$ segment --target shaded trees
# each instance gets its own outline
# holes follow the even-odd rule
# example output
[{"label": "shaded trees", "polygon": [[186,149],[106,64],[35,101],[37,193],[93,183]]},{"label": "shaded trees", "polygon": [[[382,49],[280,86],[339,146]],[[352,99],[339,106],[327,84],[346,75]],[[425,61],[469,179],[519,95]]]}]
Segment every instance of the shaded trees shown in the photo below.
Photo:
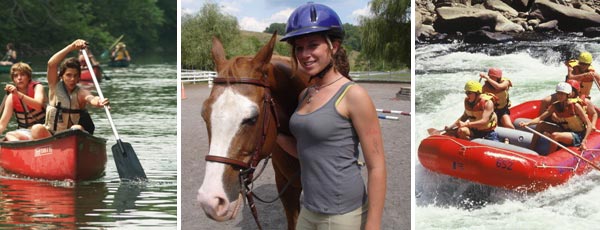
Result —
[{"label": "shaded trees", "polygon": [[385,69],[398,69],[406,66],[410,66],[411,54],[411,48],[410,37],[411,29],[409,9],[410,0],[372,0],[370,12],[375,16],[361,18],[360,22],[362,29],[362,60],[370,60],[370,62],[377,62],[376,66],[380,66],[379,62],[385,62]]}]

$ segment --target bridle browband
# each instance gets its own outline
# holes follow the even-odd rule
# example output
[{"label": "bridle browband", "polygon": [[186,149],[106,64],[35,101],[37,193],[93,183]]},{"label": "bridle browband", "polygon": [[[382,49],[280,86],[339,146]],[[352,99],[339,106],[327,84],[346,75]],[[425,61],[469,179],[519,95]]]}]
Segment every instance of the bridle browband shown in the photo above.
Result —
[{"label": "bridle browband", "polygon": [[244,162],[233,158],[207,155],[205,158],[206,161],[211,162],[221,163],[232,166],[234,169],[239,170],[240,193],[245,195],[248,207],[251,209],[252,214],[259,229],[262,229],[258,219],[258,214],[254,202],[254,197],[263,202],[271,203],[278,199],[284,190],[276,198],[271,201],[265,201],[256,196],[253,192],[253,182],[263,173],[271,154],[268,154],[262,168],[254,178],[254,173],[261,159],[260,160],[261,151],[266,139],[271,117],[272,115],[274,118],[278,128],[280,125],[275,102],[272,97],[270,85],[268,83],[266,73],[262,79],[246,78],[218,77],[213,79],[213,84],[248,84],[264,88],[263,103],[263,114],[261,134],[256,141],[256,145],[250,156],[249,162]]}]

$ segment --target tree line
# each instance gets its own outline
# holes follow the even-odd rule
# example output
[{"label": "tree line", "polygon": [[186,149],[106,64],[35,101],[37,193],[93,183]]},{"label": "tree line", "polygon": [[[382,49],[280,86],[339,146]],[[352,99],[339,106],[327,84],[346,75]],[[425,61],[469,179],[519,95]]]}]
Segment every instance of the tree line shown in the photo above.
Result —
[{"label": "tree line", "polygon": [[51,55],[77,38],[82,38],[89,42],[92,51],[101,52],[107,49],[120,35],[124,35],[123,41],[127,44],[128,50],[139,53],[147,52],[158,52],[162,51],[176,53],[177,36],[177,1],[169,0],[149,0],[121,1],[111,0],[103,1],[83,0],[55,0],[51,1],[35,0],[27,0],[11,1],[3,0],[0,9],[0,13],[3,17],[3,23],[0,23],[0,46],[4,47],[4,44],[11,43],[15,45],[20,57],[47,56]]},{"label": "tree line", "polygon": [[[349,53],[352,71],[369,70],[397,70],[409,67],[411,59],[410,34],[411,30],[409,0],[374,0],[370,3],[372,16],[360,18],[360,24],[356,26],[348,23],[344,23],[345,36],[343,45]],[[182,18],[181,33],[181,52],[182,68],[209,70],[214,69],[210,52],[213,36],[218,37],[225,47],[228,58],[240,55],[253,55],[265,44],[270,35],[276,31],[279,35],[285,34],[286,23],[273,23],[263,31],[266,35],[257,35],[242,31],[235,17],[222,12],[217,3],[205,3],[199,12],[194,15],[185,14]],[[290,56],[290,47],[283,42],[277,42],[274,53],[281,55]]]}]

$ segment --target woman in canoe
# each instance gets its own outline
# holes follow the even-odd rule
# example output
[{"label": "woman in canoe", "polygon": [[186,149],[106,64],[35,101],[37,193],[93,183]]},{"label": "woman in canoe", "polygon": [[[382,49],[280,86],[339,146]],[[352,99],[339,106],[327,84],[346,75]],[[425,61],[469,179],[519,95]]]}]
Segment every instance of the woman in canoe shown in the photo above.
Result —
[{"label": "woman in canoe", "polygon": [[3,112],[0,118],[0,133],[5,131],[12,115],[14,113],[18,126],[17,130],[8,132],[5,136],[6,141],[31,140],[32,137],[30,128],[36,124],[44,124],[46,111],[44,104],[46,99],[44,87],[40,82],[31,80],[32,69],[28,64],[20,62],[11,66],[10,75],[14,84],[7,84],[5,90],[8,94],[5,99]]},{"label": "woman in canoe", "polygon": [[114,62],[115,61],[124,61],[129,62],[131,58],[126,48],[126,46],[123,42],[119,42],[116,47],[114,51],[112,52],[111,56]]},{"label": "woman in canoe", "polygon": [[[556,87],[556,93],[557,101],[552,104],[548,109],[539,116],[528,122],[522,122],[518,124],[522,127],[532,124],[538,124],[546,118],[554,113],[561,122],[561,127],[565,130],[550,133],[550,138],[556,141],[564,144],[568,146],[574,146],[579,147],[584,150],[587,149],[586,140],[592,129],[592,124],[586,114],[580,103],[578,98],[569,98],[572,92],[572,86],[565,82],[560,82]],[[558,146],[554,143],[550,143],[549,152],[554,152]]]},{"label": "woman in canoe", "polygon": [[52,56],[48,62],[47,71],[47,75],[49,91],[49,104],[47,109],[45,125],[36,125],[32,128],[32,132],[34,139],[44,138],[67,129],[80,129],[93,133],[93,122],[90,126],[91,120],[86,109],[86,104],[100,108],[110,103],[106,97],[102,100],[97,96],[92,95],[91,92],[78,86],[81,70],[81,66],[77,58],[68,58],[61,64],[59,70],[59,65],[70,52],[86,48],[87,44],[84,40],[78,39],[61,50]]}]

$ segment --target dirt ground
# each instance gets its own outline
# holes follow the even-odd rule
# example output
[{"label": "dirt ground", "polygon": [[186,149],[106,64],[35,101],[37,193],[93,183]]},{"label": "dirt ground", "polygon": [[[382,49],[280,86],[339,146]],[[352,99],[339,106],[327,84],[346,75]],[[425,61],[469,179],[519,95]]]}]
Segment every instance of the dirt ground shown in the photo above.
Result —
[{"label": "dirt ground", "polygon": [[[200,115],[202,103],[208,97],[210,90],[206,84],[184,84],[184,90],[186,98],[181,100],[181,198],[181,229],[257,229],[252,216],[248,208],[244,206],[236,219],[226,222],[216,222],[206,217],[196,200],[196,194],[202,182],[205,172],[204,167],[205,163],[204,158],[208,151],[208,142],[205,124]],[[382,229],[410,229],[410,198],[411,194],[410,183],[410,165],[411,126],[410,117],[396,114],[383,114],[381,115],[398,116],[400,120],[380,120],[386,153],[387,179],[387,190]],[[409,88],[411,84],[377,83],[358,83],[367,89],[377,108],[391,110],[410,111],[410,101],[406,99],[399,100],[395,95],[403,88]],[[277,201],[271,204],[256,202],[260,222],[264,229],[286,229],[287,225],[281,203]],[[255,187],[255,193],[268,199],[276,196],[277,192],[272,167],[269,165],[263,174],[257,181]],[[363,172],[363,178],[366,174],[366,168]]]}]

